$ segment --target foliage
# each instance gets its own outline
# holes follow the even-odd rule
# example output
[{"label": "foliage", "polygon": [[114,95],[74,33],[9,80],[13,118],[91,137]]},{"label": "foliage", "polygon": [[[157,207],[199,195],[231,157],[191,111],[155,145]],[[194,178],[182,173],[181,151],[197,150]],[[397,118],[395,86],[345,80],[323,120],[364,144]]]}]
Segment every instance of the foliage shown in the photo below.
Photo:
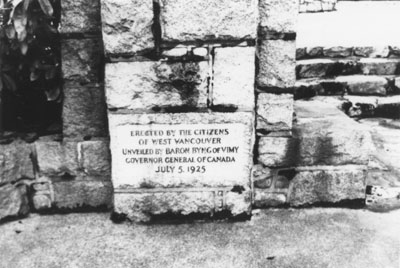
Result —
[{"label": "foliage", "polygon": [[57,28],[59,24],[59,0],[0,0],[3,17],[3,24],[0,30],[1,45],[0,50],[0,90],[12,100],[18,127],[13,127],[19,129],[24,128],[30,131],[45,127],[52,122],[48,118],[46,108],[50,102],[61,102],[60,75],[61,71],[60,64],[60,48]]}]

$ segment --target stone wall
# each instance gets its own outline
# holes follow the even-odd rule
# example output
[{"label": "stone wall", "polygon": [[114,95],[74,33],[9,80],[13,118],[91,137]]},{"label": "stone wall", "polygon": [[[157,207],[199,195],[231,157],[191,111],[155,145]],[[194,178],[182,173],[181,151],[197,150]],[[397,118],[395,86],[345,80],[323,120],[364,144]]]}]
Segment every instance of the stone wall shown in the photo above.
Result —
[{"label": "stone wall", "polygon": [[62,1],[61,34],[62,68],[64,82],[63,91],[64,95],[62,116],[63,124],[63,134],[42,137],[33,142],[29,143],[20,139],[4,139],[5,143],[0,145],[0,219],[25,215],[30,211],[71,210],[90,208],[110,208],[112,204],[112,187],[110,175],[110,159],[106,109],[104,91],[104,66],[99,1]]},{"label": "stone wall", "polygon": [[[127,215],[132,219],[147,220],[150,216],[169,212],[185,214],[198,213],[215,213],[227,208],[232,215],[251,214],[251,205],[265,207],[289,204],[293,206],[362,198],[363,194],[367,154],[362,141],[369,139],[362,130],[352,132],[349,139],[342,135],[350,119],[338,115],[327,121],[305,103],[294,103],[293,96],[296,79],[296,19],[299,12],[298,1],[245,0],[231,1],[211,0],[196,2],[179,0],[135,1],[106,0],[90,2],[64,0],[62,4],[62,67],[64,83],[63,122],[63,134],[41,138],[30,144],[17,140],[9,144],[0,145],[0,218],[23,215],[31,211],[106,207]],[[150,125],[163,130],[167,125],[172,132],[183,126],[200,125],[205,129],[222,126],[229,131],[238,130],[234,135],[247,157],[242,157],[239,164],[230,166],[233,170],[215,171],[214,176],[167,176],[152,177],[124,170],[117,153],[121,148],[121,133],[131,125],[143,130]],[[299,110],[295,124],[293,115],[295,105]],[[113,152],[112,169],[110,147]],[[238,176],[225,176],[230,173]]]},{"label": "stone wall", "polygon": [[[114,203],[115,212],[125,214],[133,220],[147,220],[153,215],[169,212],[187,215],[193,213],[204,213],[213,214],[221,210],[228,210],[234,215],[251,214],[251,175],[255,100],[254,88],[258,10],[257,0],[223,1],[219,0],[195,1],[172,0],[150,1],[129,1],[103,0],[102,4],[103,36],[107,61],[105,71],[105,79],[113,161]],[[190,130],[194,128],[205,129],[223,129],[238,138],[235,143],[245,150],[240,153],[238,163],[230,166],[233,173],[227,174],[226,169],[210,171],[215,167],[222,166],[210,163],[202,165],[197,162],[191,167],[184,163],[179,168],[201,167],[199,173],[186,175],[175,172],[165,176],[155,174],[148,166],[142,165],[142,172],[125,164],[120,152],[130,142],[122,142],[129,127],[145,130],[158,129],[179,133],[185,127]],[[130,169],[137,176],[125,174]],[[178,158],[183,155],[172,154]],[[232,189],[241,189],[238,193]],[[171,144],[171,149],[178,145]],[[171,169],[179,166],[174,164]]]}]

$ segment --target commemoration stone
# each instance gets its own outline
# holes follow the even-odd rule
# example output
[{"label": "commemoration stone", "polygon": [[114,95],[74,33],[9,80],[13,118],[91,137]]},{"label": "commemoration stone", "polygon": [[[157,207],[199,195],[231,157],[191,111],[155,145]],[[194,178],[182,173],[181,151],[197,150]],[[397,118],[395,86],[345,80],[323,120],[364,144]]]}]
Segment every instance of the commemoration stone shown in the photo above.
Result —
[{"label": "commemoration stone", "polygon": [[[254,114],[246,111],[237,113],[196,113],[174,114],[117,114],[109,113],[112,160],[112,176],[114,188],[114,206],[116,212],[127,214],[129,218],[136,220],[147,220],[148,214],[158,214],[170,211],[187,214],[200,212],[205,213],[213,213],[217,206],[230,210],[232,214],[249,213],[251,201],[250,186],[250,177],[252,164],[253,128]],[[219,197],[221,204],[216,201]]]}]

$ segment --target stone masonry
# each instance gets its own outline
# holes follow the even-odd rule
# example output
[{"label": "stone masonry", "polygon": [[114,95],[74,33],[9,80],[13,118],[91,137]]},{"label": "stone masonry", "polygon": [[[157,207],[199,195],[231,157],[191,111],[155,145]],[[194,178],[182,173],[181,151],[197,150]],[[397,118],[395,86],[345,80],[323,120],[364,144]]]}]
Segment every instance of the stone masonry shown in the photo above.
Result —
[{"label": "stone masonry", "polygon": [[[198,2],[190,2],[179,0],[165,0],[152,2],[102,0],[103,37],[107,60],[105,71],[105,82],[112,156],[112,177],[114,188],[114,211],[136,221],[146,221],[159,214],[170,213],[185,215],[198,213],[214,215],[219,212],[228,211],[234,216],[244,214],[249,215],[251,210],[251,184],[252,150],[254,139],[254,85],[256,54],[255,44],[257,29],[258,12],[256,0],[240,0],[235,2],[210,0]],[[217,169],[222,165],[209,164],[196,167],[205,169],[199,173],[185,175],[185,170],[195,166],[181,165],[180,170],[168,175],[159,174],[149,175],[152,171],[144,165],[139,169],[124,162],[135,160],[121,156],[121,151],[129,151],[126,146],[137,141],[125,134],[136,130],[179,133],[186,127],[189,134],[198,127],[210,132],[214,128],[223,128],[230,136],[236,135],[235,142],[240,148],[231,173]],[[155,148],[164,154],[174,148],[155,144],[155,140],[141,140],[154,143],[152,147],[146,147],[150,151]],[[128,14],[127,10],[140,10],[140,15]],[[202,158],[192,152],[191,157]],[[121,27],[134,24],[134,28]],[[170,145],[171,139],[164,139]],[[177,153],[171,154],[176,157],[181,156]],[[167,158],[158,161],[172,161]],[[132,46],[132,42],[139,45]]]},{"label": "stone masonry", "polygon": [[110,159],[105,98],[104,93],[103,48],[101,36],[100,6],[98,1],[62,1],[61,28],[61,36],[62,71],[64,79],[63,126],[62,138],[58,135],[43,137],[33,143],[28,144],[18,139],[9,144],[0,145],[0,219],[26,215],[29,211],[70,210],[89,208],[110,208],[112,204],[112,186],[110,178]]},{"label": "stone masonry", "polygon": [[[259,70],[256,79],[257,92],[256,107],[256,123],[257,137],[255,154],[261,156],[265,147],[275,148],[282,140],[292,136],[293,118],[293,98],[292,91],[297,77],[293,70],[296,64],[296,45],[295,41],[298,10],[298,0],[283,1],[261,1],[259,3],[260,17],[260,24],[258,36],[257,53],[259,65]],[[270,170],[278,166],[273,163],[266,163],[259,157],[253,171],[254,189],[254,201],[257,206],[274,206],[283,204],[287,202],[290,175],[281,175],[278,170]],[[266,138],[272,143],[267,146],[263,145]],[[271,155],[271,161],[275,157]]]},{"label": "stone masonry", "polygon": [[[365,183],[371,139],[367,130],[349,118],[333,104],[320,99],[294,101],[296,75],[306,78],[319,72],[328,73],[332,68],[328,59],[317,68],[304,63],[296,68],[296,20],[299,10],[299,0],[240,0],[234,1],[208,0],[204,1],[158,0],[153,1],[121,0],[72,1],[66,0],[62,2],[61,41],[63,84],[63,135],[43,137],[32,143],[16,140],[9,144],[0,144],[0,219],[23,216],[32,211],[38,212],[87,209],[112,209],[118,214],[135,221],[147,221],[165,214],[182,215],[203,214],[210,215],[251,216],[251,207],[298,206],[364,198]],[[184,169],[171,174],[154,175],[140,165],[131,165],[128,161],[151,161],[146,156],[129,158],[123,155],[134,152],[145,155],[153,148],[161,151],[164,162],[168,153],[174,159],[196,157],[196,165],[181,164]],[[340,57],[369,52],[350,49],[317,47],[297,50],[297,58]],[[200,141],[206,138],[225,145],[225,156],[217,145],[201,148],[193,145],[179,146],[176,140],[163,137],[141,138],[140,133],[152,134],[169,133],[177,139]],[[385,95],[388,89],[386,80],[375,81],[374,94]],[[363,74],[379,72],[372,61],[360,62]],[[362,94],[356,84],[347,81],[335,81],[345,84],[355,94]],[[335,2],[317,1],[323,10],[335,7]],[[305,2],[311,7],[311,1],[303,1],[299,12],[303,12]],[[208,165],[197,165],[202,158]],[[142,147],[126,146],[138,142]],[[348,70],[355,66],[343,64]],[[229,162],[214,164],[222,159]],[[170,171],[179,166],[170,165]]]}]

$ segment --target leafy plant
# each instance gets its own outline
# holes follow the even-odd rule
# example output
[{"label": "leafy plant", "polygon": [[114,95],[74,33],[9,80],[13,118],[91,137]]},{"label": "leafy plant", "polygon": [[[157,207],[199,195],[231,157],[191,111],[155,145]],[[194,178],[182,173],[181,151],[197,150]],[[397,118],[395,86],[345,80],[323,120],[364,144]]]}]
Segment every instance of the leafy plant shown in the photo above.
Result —
[{"label": "leafy plant", "polygon": [[0,91],[3,97],[3,114],[7,116],[7,111],[10,115],[5,121],[5,128],[20,131],[42,131],[54,122],[56,117],[49,107],[60,107],[61,95],[60,72],[61,74],[58,31],[60,6],[59,0],[0,0],[0,10],[2,10],[2,18],[3,24],[0,30]]}]

